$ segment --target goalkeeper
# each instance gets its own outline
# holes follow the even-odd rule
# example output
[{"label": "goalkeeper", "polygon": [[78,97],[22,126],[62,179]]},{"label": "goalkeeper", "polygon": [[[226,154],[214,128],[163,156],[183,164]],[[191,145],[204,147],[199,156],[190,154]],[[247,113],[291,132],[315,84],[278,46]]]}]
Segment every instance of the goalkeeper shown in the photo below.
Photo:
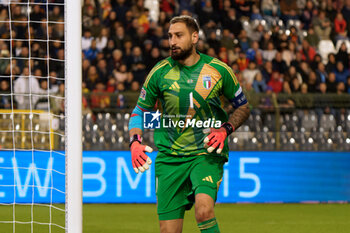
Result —
[{"label": "goalkeeper", "polygon": [[[132,164],[136,173],[143,172],[150,167],[151,161],[145,152],[153,152],[150,147],[142,144],[143,120],[144,112],[154,111],[158,99],[157,107],[161,108],[162,115],[159,128],[155,129],[155,144],[159,150],[155,162],[157,208],[161,233],[173,233],[182,232],[184,213],[194,205],[196,221],[201,232],[220,232],[214,213],[214,206],[217,196],[217,192],[222,179],[224,163],[228,160],[228,152],[227,137],[239,127],[248,117],[250,113],[244,93],[231,69],[224,63],[219,60],[196,51],[196,45],[199,39],[199,26],[193,18],[188,16],[178,16],[171,19],[168,34],[172,56],[157,63],[147,77],[129,123]],[[229,120],[227,114],[222,107],[221,95],[226,97],[235,109]],[[158,110],[153,116],[157,119]]]}]

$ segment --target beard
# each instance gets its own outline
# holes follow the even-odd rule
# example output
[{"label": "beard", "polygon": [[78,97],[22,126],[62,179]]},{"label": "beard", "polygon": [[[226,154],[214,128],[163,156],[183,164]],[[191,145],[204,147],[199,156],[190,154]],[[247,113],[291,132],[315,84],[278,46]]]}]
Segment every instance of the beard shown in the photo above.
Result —
[{"label": "beard", "polygon": [[179,50],[181,51],[175,53],[171,50],[171,58],[175,60],[184,60],[189,57],[192,53],[194,45],[193,47],[192,43],[188,48],[181,49],[180,47],[173,47],[172,49],[175,48]]}]

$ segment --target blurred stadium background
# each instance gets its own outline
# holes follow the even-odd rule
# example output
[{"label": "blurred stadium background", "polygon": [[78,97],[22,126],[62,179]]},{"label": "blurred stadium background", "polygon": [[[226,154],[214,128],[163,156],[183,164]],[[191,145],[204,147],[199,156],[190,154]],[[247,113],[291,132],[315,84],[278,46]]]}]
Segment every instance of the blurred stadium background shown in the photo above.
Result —
[{"label": "blurred stadium background", "polygon": [[[225,62],[232,68],[247,95],[252,111],[248,121],[229,138],[229,145],[232,151],[267,151],[350,152],[350,0],[279,0],[129,0],[83,0],[82,68],[83,72],[83,147],[85,151],[114,151],[129,150],[128,121],[139,94],[140,89],[150,69],[160,60],[170,55],[167,35],[170,17],[181,14],[194,16],[201,26],[198,51],[208,54]],[[29,133],[15,133],[15,140],[8,131],[20,129],[31,130],[31,121],[36,130],[47,127],[47,119],[30,118],[29,114],[18,113],[12,119],[8,113],[11,109],[11,85],[19,93],[23,92],[20,77],[28,75],[28,67],[24,59],[7,59],[12,51],[12,56],[27,58],[28,54],[39,57],[48,53],[54,60],[47,65],[45,60],[32,60],[31,74],[37,77],[51,76],[50,80],[37,78],[37,85],[32,87],[32,93],[50,93],[64,97],[64,63],[57,60],[64,59],[64,44],[50,42],[49,51],[39,42],[31,41],[30,46],[20,39],[27,39],[28,26],[34,38],[45,38],[48,34],[51,40],[64,40],[64,26],[50,23],[48,30],[38,24],[28,24],[14,23],[12,27],[13,34],[9,34],[8,24],[4,23],[8,18],[9,13],[6,1],[0,4],[0,30],[2,39],[19,39],[12,42],[12,50],[8,40],[0,40],[0,149],[13,149],[15,143],[17,149],[31,149],[33,141],[36,149],[47,149],[64,150],[64,137],[51,134]],[[33,98],[35,111],[45,111],[48,103],[52,112],[63,117],[57,119],[54,131],[64,133],[64,100]],[[336,218],[338,214],[343,215],[350,209],[347,204],[335,211],[329,228],[318,227],[318,232],[347,232],[342,230],[349,227],[349,219]],[[49,9],[49,21],[64,21],[64,7],[56,6]],[[27,20],[24,5],[11,4],[12,19]],[[29,17],[33,20],[46,22],[46,14],[40,6],[33,6]],[[14,109],[29,109],[28,103],[15,96]],[[281,228],[245,231],[243,226],[241,232],[290,232]],[[153,131],[145,131],[144,142],[153,146]],[[253,225],[254,208],[266,208],[252,205],[250,216],[246,212],[247,221]],[[321,212],[316,209],[325,207],[320,206],[304,206],[299,208],[310,208],[310,216]],[[270,206],[272,215],[286,208],[282,204],[280,209]],[[296,232],[317,232],[307,226]],[[17,78],[12,85],[7,77],[12,74]],[[228,208],[243,210],[246,206],[228,206]],[[137,232],[129,229],[119,232]],[[117,212],[120,207],[112,206]],[[51,0],[57,3],[65,1]],[[232,111],[227,105],[227,112]],[[315,225],[323,223],[316,221]]]}]

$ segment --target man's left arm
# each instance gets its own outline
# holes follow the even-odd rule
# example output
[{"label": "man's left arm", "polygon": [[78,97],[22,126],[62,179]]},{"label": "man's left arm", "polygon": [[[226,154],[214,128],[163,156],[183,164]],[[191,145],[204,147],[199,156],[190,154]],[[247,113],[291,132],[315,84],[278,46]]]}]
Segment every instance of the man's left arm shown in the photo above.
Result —
[{"label": "man's left arm", "polygon": [[228,121],[223,123],[219,129],[210,129],[209,134],[204,140],[204,142],[208,148],[208,153],[212,153],[215,149],[218,155],[222,152],[226,138],[243,124],[248,118],[250,114],[249,104],[239,83],[232,71],[230,67],[225,66],[222,72],[223,78],[223,89],[222,91],[224,95],[229,101],[235,110],[229,118]]},{"label": "man's left arm", "polygon": [[248,102],[243,105],[239,106],[231,115],[229,118],[228,123],[232,124],[234,130],[238,129],[248,118],[250,114],[250,110]]}]

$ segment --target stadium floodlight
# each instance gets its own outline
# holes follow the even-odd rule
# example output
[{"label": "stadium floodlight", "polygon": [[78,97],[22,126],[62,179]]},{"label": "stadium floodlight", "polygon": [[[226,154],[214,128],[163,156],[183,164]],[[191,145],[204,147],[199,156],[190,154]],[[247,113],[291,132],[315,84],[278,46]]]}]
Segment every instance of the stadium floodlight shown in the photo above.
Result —
[{"label": "stadium floodlight", "polygon": [[15,233],[24,232],[36,233],[41,232],[54,233],[58,232],[75,233],[82,233],[82,109],[81,35],[81,1],[70,1],[66,0],[56,1],[51,0],[41,1],[23,1],[7,0],[0,4],[2,15],[0,21],[0,27],[2,34],[0,41],[0,66],[7,68],[1,69],[0,80],[5,88],[9,84],[9,92],[0,92],[0,114],[0,232],[11,232]]}]

